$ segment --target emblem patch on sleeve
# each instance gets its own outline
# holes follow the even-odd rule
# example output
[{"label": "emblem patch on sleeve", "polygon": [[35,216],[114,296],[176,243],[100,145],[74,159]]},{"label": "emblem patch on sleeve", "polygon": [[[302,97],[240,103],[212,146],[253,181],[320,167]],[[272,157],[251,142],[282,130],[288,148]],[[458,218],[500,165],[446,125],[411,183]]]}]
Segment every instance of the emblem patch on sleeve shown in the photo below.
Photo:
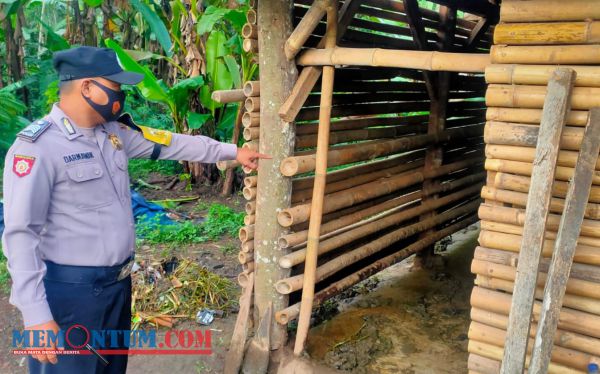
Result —
[{"label": "emblem patch on sleeve", "polygon": [[26,175],[30,174],[35,162],[35,158],[30,156],[14,155],[13,164],[13,171],[17,176],[22,177],[26,176]]}]

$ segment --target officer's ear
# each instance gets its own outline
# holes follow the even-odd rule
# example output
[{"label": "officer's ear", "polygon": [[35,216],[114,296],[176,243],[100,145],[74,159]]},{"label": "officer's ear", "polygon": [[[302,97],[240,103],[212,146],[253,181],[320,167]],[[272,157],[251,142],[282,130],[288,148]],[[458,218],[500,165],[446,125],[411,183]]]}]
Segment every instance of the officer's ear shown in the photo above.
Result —
[{"label": "officer's ear", "polygon": [[90,87],[91,85],[91,80],[89,79],[82,79],[80,84],[80,88],[82,95],[89,98],[91,95]]}]

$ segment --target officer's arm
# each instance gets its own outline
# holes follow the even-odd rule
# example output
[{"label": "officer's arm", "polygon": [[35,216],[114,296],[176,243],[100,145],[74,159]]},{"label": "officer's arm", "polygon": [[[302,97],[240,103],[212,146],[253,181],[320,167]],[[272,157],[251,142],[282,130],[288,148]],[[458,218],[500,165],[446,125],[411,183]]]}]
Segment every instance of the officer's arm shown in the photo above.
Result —
[{"label": "officer's arm", "polygon": [[187,161],[195,161],[207,163],[212,163],[223,160],[231,160],[236,158],[237,154],[237,145],[219,142],[206,136],[195,136],[173,133],[161,130],[156,130],[144,128],[143,132],[127,128],[122,128],[121,131],[125,150],[129,158],[146,158],[163,159]]},{"label": "officer's arm", "polygon": [[18,139],[6,156],[4,174],[4,200],[5,228],[3,236],[3,250],[8,260],[8,269],[13,282],[10,299],[11,304],[15,305],[22,313],[25,327],[47,322],[53,319],[46,297],[45,289],[42,280],[46,270],[45,265],[41,259],[38,250],[40,239],[40,233],[45,226],[55,173],[50,160],[40,156],[40,148]]}]

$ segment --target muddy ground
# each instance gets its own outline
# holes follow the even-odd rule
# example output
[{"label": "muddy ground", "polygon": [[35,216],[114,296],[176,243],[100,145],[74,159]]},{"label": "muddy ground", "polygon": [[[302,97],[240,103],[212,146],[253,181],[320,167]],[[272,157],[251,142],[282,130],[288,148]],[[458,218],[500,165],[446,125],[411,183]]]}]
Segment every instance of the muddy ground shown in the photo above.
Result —
[{"label": "muddy ground", "polygon": [[[455,235],[443,256],[447,263],[445,267],[432,270],[412,270],[412,258],[386,270],[353,288],[327,305],[327,320],[311,330],[307,350],[311,358],[332,368],[354,373],[462,373],[467,371],[467,333],[469,318],[469,297],[473,282],[469,267],[478,232],[477,227],[471,227]],[[213,354],[209,356],[146,356],[130,356],[128,374],[199,373],[220,373],[235,321],[234,312],[212,323]],[[138,254],[169,257],[173,254],[192,258],[218,274],[234,280],[240,270],[236,252],[227,248],[237,247],[237,239],[226,238],[219,241],[186,246],[173,249],[161,245],[137,250]],[[26,373],[25,359],[10,354],[12,330],[20,328],[22,323],[19,312],[8,303],[8,295],[0,290],[0,373]],[[152,199],[172,198],[199,194],[202,201],[223,203],[239,211],[243,211],[243,201],[238,195],[224,200],[210,187],[201,187],[192,191],[185,191],[179,188],[168,191],[143,190],[144,195]],[[174,329],[195,329],[200,326],[193,320],[179,319]],[[190,212],[195,203],[182,207],[184,212]]]}]

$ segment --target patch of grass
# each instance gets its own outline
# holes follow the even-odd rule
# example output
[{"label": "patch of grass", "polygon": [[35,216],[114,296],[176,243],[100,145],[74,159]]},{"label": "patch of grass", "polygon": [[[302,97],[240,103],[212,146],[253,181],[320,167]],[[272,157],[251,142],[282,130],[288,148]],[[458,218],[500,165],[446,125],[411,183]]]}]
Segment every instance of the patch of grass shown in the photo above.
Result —
[{"label": "patch of grass", "polygon": [[10,290],[10,275],[7,268],[7,260],[2,251],[0,247],[0,291],[8,293]]},{"label": "patch of grass", "polygon": [[168,176],[176,175],[183,172],[183,166],[176,161],[168,160],[131,159],[129,162],[129,173],[132,180],[135,180],[139,178],[143,179],[149,177],[147,176],[153,172]]},{"label": "patch of grass", "polygon": [[158,216],[148,222],[137,225],[137,233],[144,243],[153,244],[169,243],[173,244],[196,243],[205,242],[209,240],[217,240],[226,234],[234,238],[243,224],[244,213],[239,213],[224,205],[220,204],[213,204],[209,207],[206,220],[202,224],[198,225],[190,221],[186,221],[182,223],[173,225],[160,225]]}]

